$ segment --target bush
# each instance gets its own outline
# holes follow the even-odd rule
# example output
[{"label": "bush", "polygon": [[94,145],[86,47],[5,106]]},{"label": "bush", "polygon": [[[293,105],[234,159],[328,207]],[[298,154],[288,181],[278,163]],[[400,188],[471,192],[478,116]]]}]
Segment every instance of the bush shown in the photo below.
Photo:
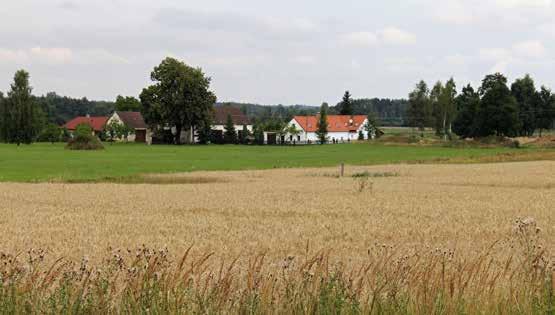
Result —
[{"label": "bush", "polygon": [[52,143],[60,141],[62,134],[62,130],[57,125],[53,124],[48,124],[41,132],[38,137],[37,140],[39,142],[50,142]]},{"label": "bush", "polygon": [[66,149],[75,150],[101,150],[105,148],[97,137],[90,134],[85,135],[83,134],[76,134],[73,139],[69,140],[68,144],[66,145]]},{"label": "bush", "polygon": [[83,123],[76,126],[76,129],[74,133],[75,136],[83,136],[92,135],[93,131],[90,125],[86,124]]}]

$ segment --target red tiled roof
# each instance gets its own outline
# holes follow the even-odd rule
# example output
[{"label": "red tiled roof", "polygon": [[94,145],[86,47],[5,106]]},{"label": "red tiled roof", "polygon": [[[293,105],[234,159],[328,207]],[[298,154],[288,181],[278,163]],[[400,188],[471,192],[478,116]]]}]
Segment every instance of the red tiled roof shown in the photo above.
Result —
[{"label": "red tiled roof", "polygon": [[142,115],[140,112],[120,111],[116,111],[116,113],[123,123],[130,127],[134,129],[146,129],[147,127]]},{"label": "red tiled roof", "polygon": [[103,130],[106,123],[108,119],[108,117],[90,117],[80,116],[71,120],[63,126],[69,130],[75,130],[78,125],[83,124],[88,124],[95,131],[99,132]]},{"label": "red tiled roof", "polygon": [[[364,123],[367,118],[367,115],[328,115],[328,132],[356,132]],[[295,116],[294,119],[301,127],[304,131],[309,132],[316,132],[319,116]]]},{"label": "red tiled roof", "polygon": [[230,106],[219,106],[215,107],[214,116],[214,125],[226,125],[228,115],[230,115],[235,125],[250,125],[250,122],[248,118],[239,108]]}]

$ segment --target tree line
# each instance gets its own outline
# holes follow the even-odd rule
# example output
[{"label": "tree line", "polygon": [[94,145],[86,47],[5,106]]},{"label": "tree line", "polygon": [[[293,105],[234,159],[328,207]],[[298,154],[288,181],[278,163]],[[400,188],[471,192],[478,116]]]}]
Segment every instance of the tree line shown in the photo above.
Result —
[{"label": "tree line", "polygon": [[422,130],[426,128],[434,128],[436,134],[446,137],[450,137],[455,134],[462,138],[468,138],[494,136],[533,136],[538,130],[541,137],[542,130],[553,129],[555,119],[555,97],[551,90],[544,86],[537,90],[534,81],[530,75],[519,78],[509,87],[507,78],[500,73],[486,75],[477,91],[469,84],[464,86],[460,94],[457,93],[455,82],[452,78],[445,83],[437,82],[430,90],[425,81],[420,81],[409,95],[407,114],[408,125]]}]

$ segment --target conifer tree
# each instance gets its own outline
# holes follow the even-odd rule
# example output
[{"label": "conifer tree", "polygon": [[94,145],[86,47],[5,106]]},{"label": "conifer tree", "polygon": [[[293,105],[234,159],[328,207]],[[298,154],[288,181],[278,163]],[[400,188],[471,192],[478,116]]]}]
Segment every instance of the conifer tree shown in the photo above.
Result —
[{"label": "conifer tree", "polygon": [[323,103],[320,110],[320,113],[317,124],[317,129],[316,134],[318,138],[319,143],[324,145],[327,141],[328,128],[327,113],[328,107],[326,103]]}]

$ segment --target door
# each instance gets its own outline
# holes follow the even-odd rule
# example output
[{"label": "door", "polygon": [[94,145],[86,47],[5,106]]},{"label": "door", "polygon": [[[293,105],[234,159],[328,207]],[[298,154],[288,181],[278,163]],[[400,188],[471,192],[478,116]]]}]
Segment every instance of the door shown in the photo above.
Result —
[{"label": "door", "polygon": [[136,130],[135,133],[135,142],[142,143],[146,143],[146,130]]}]

